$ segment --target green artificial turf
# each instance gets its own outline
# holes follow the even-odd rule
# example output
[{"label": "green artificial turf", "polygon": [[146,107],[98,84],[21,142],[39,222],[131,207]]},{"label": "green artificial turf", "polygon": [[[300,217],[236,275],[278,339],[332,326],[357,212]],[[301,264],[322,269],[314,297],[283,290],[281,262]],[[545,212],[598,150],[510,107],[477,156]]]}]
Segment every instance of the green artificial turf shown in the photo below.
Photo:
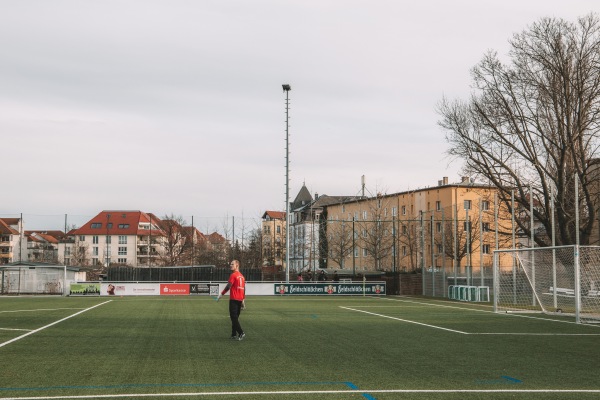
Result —
[{"label": "green artificial turf", "polygon": [[591,399],[600,397],[600,327],[571,324],[572,319],[492,313],[490,306],[417,298],[395,297],[250,297],[240,320],[247,334],[244,341],[230,341],[230,325],[226,297],[219,302],[207,296],[167,297],[70,297],[0,297],[0,400],[11,398],[67,398],[71,396],[116,396],[148,394],[137,398],[310,399]]}]

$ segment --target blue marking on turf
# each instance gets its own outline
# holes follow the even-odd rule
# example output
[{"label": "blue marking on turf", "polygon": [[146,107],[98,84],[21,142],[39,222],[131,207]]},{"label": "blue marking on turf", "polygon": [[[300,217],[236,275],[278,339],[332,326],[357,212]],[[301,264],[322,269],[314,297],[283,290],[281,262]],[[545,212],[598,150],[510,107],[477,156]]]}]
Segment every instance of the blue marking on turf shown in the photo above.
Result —
[{"label": "blue marking on turf", "polygon": [[522,383],[522,381],[518,379],[512,377],[506,376],[502,376],[500,377],[512,383]]},{"label": "blue marking on turf", "polygon": [[[347,386],[354,390],[359,390],[358,386],[357,386],[351,382],[345,382]],[[364,397],[369,400],[376,400],[376,398],[371,395],[367,393],[362,393],[363,397]]]}]

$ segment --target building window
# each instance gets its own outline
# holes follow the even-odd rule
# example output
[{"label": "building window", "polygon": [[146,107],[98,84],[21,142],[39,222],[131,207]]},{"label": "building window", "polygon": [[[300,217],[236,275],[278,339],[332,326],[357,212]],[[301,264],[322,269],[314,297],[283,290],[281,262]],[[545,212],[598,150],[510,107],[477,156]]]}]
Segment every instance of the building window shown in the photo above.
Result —
[{"label": "building window", "polygon": [[127,255],[127,247],[118,247],[118,255]]},{"label": "building window", "polygon": [[92,223],[91,226],[92,229],[100,229],[102,227],[102,223]]},{"label": "building window", "polygon": [[92,243],[94,244],[98,244],[99,240],[98,242],[98,236],[93,236],[92,239]]},{"label": "building window", "polygon": [[442,225],[441,222],[436,222],[436,232],[441,233],[442,229]]},{"label": "building window", "polygon": [[482,227],[484,232],[486,232],[490,231],[490,224],[487,222],[483,223],[482,222]]},{"label": "building window", "polygon": [[359,250],[360,249],[356,248],[354,250],[354,258],[357,258],[359,254]]},{"label": "building window", "polygon": [[129,228],[129,224],[119,224],[118,227],[120,229],[125,229]]},{"label": "building window", "polygon": [[121,235],[119,236],[118,237],[118,243],[121,244],[127,244],[127,236]]},{"label": "building window", "polygon": [[79,237],[79,241],[85,241],[85,236],[81,235]]},{"label": "building window", "polygon": [[441,201],[436,201],[436,210],[439,211],[441,210]]},{"label": "building window", "polygon": [[443,250],[443,246],[440,244],[438,244],[437,247],[437,252],[438,254],[442,254]]},{"label": "building window", "polygon": [[99,264],[98,259],[99,258],[92,258],[92,265],[97,265]]},{"label": "building window", "polygon": [[368,214],[368,212],[367,211],[363,211],[362,218],[363,220],[367,220]]},{"label": "building window", "polygon": [[365,238],[367,237],[367,231],[366,229],[362,229],[362,237]]},{"label": "building window", "polygon": [[363,249],[363,257],[367,257],[368,255],[368,251],[367,249]]},{"label": "building window", "polygon": [[406,246],[402,246],[402,255],[405,256],[407,255],[407,248]]},{"label": "building window", "polygon": [[279,234],[281,233],[281,226],[279,225],[277,226],[276,227],[276,233]]},{"label": "building window", "polygon": [[402,215],[406,215],[406,206],[402,206],[401,211],[402,211]]},{"label": "building window", "polygon": [[125,264],[127,263],[127,259],[125,258],[118,258],[118,263],[121,264]]},{"label": "building window", "polygon": [[466,210],[470,210],[471,208],[471,200],[464,200],[464,209]]},{"label": "building window", "polygon": [[482,201],[482,210],[485,211],[489,210],[489,201]]},{"label": "building window", "polygon": [[111,236],[106,236],[106,242],[107,244],[111,244]]},{"label": "building window", "polygon": [[99,247],[93,247],[92,250],[92,254],[93,256],[97,256],[99,255],[98,248]]},{"label": "building window", "polygon": [[397,207],[393,207],[392,210],[392,216],[397,216]]},{"label": "building window", "polygon": [[113,226],[113,224],[111,223],[107,223],[107,229],[111,229]]},{"label": "building window", "polygon": [[483,244],[482,249],[484,254],[490,254],[490,245],[488,244]]},{"label": "building window", "polygon": [[408,229],[407,225],[402,225],[402,234],[406,235],[408,233]]}]

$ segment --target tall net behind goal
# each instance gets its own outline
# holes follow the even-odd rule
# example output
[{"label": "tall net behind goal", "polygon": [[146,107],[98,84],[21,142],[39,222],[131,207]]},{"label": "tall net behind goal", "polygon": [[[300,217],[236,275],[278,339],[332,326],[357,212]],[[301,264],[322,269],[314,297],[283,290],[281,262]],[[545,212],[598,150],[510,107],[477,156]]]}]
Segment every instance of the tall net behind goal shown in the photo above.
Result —
[{"label": "tall net behind goal", "polygon": [[494,251],[494,307],[497,312],[528,312],[563,313],[574,315],[577,323],[600,323],[600,247],[584,246],[562,246],[543,248]]}]

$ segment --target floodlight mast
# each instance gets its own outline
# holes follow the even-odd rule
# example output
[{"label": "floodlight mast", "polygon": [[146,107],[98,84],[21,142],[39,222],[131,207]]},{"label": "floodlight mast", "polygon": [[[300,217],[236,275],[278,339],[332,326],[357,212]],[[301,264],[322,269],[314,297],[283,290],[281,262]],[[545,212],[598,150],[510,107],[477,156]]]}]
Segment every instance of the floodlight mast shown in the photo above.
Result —
[{"label": "floodlight mast", "polygon": [[286,139],[285,176],[286,180],[285,189],[285,201],[286,207],[285,218],[286,242],[285,251],[285,267],[286,283],[289,283],[289,250],[290,246],[289,243],[290,239],[289,220],[289,216],[290,212],[289,208],[289,181],[290,183],[289,174],[289,92],[292,87],[288,84],[283,84],[282,87],[286,95]]}]

